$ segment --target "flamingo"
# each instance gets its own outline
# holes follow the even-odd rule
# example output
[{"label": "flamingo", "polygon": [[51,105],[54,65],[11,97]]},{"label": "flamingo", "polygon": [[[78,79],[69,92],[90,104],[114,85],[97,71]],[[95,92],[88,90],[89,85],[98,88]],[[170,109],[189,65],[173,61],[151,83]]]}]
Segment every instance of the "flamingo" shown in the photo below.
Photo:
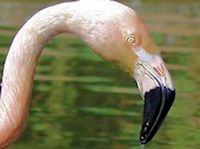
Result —
[{"label": "flamingo", "polygon": [[139,89],[140,94],[144,101],[143,120],[139,140],[140,144],[145,144],[150,141],[159,129],[171,106],[175,98],[175,92],[170,75],[160,55],[160,52],[149,35],[148,30],[141,19],[134,10],[118,2],[107,0],[81,0],[72,2],[66,2],[49,7],[42,10],[37,13],[30,19],[23,26],[16,35],[11,45],[7,55],[4,67],[1,87],[0,104],[0,149],[5,148],[16,140],[24,130],[29,111],[31,93],[36,65],[39,57],[46,43],[55,36],[61,33],[71,33],[79,37],[101,57],[107,61],[116,64],[131,75],[135,79]]}]

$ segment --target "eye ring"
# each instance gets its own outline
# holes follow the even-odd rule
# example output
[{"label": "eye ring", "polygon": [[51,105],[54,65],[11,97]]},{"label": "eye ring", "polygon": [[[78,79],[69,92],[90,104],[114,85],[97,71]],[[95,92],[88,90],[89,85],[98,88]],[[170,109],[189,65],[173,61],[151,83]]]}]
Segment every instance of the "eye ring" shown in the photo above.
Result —
[{"label": "eye ring", "polygon": [[127,42],[132,43],[136,43],[136,40],[135,35],[131,34],[132,35],[128,35],[127,39],[126,37]]}]

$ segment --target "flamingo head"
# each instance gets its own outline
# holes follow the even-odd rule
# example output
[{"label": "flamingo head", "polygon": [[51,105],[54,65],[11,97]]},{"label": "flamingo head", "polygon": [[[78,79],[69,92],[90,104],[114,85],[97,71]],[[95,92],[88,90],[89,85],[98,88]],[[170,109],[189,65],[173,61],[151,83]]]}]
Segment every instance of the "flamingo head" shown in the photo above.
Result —
[{"label": "flamingo head", "polygon": [[[128,72],[135,79],[139,89],[141,95],[144,100],[144,104],[143,121],[142,128],[140,134],[140,143],[145,144],[149,142],[154,136],[161,125],[169,110],[174,100],[175,96],[175,92],[170,75],[161,57],[158,49],[151,38],[146,27],[140,17],[136,14],[134,10],[116,2],[110,1],[106,1],[106,3],[103,3],[104,7],[97,7],[97,11],[95,7],[90,8],[94,10],[95,15],[90,13],[87,17],[93,16],[97,17],[92,18],[93,22],[90,24],[94,24],[93,28],[89,30],[88,37],[83,39],[89,39],[85,40],[95,51],[98,54],[108,61],[114,63],[118,65],[124,70]],[[100,8],[106,8],[104,9],[98,9]]]}]

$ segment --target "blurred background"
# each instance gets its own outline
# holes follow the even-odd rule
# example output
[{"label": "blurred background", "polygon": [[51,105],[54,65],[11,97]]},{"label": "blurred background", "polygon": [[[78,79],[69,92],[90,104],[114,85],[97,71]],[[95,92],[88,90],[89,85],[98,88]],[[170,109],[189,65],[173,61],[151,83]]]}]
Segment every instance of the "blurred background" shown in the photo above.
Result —
[{"label": "blurred background", "polygon": [[[58,36],[49,42],[41,56],[37,70],[33,89],[32,102],[32,106],[26,130],[22,137],[8,149],[106,149],[132,149],[139,148],[138,142],[142,119],[143,103],[139,94],[135,83],[128,75],[112,65],[107,63],[99,57],[94,54],[86,45],[75,36],[68,34]],[[200,149],[200,143],[200,54],[200,1],[196,0],[175,0],[171,1],[155,0],[122,0],[121,2],[135,9],[143,19],[147,25],[154,40],[162,51],[162,55],[170,71],[175,84],[177,94],[175,102],[164,124],[151,143],[145,146],[148,149]],[[50,0],[0,0],[0,56],[1,70],[9,46],[14,36],[23,23],[31,17],[34,13],[43,8],[62,1]]]}]

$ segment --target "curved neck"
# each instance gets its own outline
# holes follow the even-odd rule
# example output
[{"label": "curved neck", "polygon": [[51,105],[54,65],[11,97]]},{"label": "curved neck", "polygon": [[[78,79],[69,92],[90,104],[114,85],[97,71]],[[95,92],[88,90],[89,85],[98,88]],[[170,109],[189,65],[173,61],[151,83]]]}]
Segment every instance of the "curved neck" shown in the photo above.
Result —
[{"label": "curved neck", "polygon": [[65,3],[53,6],[45,9],[41,11],[32,17],[22,28],[17,34],[10,48],[4,67],[2,83],[2,91],[0,101],[0,148],[4,148],[15,140],[20,134],[23,130],[28,113],[29,109],[29,100],[31,93],[34,76],[35,69],[37,62],[37,60],[44,46],[51,38],[60,33],[67,32],[71,32],[77,35],[83,39],[89,39],[84,36],[89,34],[84,32],[91,32],[87,24],[84,24],[84,22],[90,23],[89,21],[85,21],[83,16],[81,16],[81,13],[77,6],[78,2],[72,2],[70,3]]}]

